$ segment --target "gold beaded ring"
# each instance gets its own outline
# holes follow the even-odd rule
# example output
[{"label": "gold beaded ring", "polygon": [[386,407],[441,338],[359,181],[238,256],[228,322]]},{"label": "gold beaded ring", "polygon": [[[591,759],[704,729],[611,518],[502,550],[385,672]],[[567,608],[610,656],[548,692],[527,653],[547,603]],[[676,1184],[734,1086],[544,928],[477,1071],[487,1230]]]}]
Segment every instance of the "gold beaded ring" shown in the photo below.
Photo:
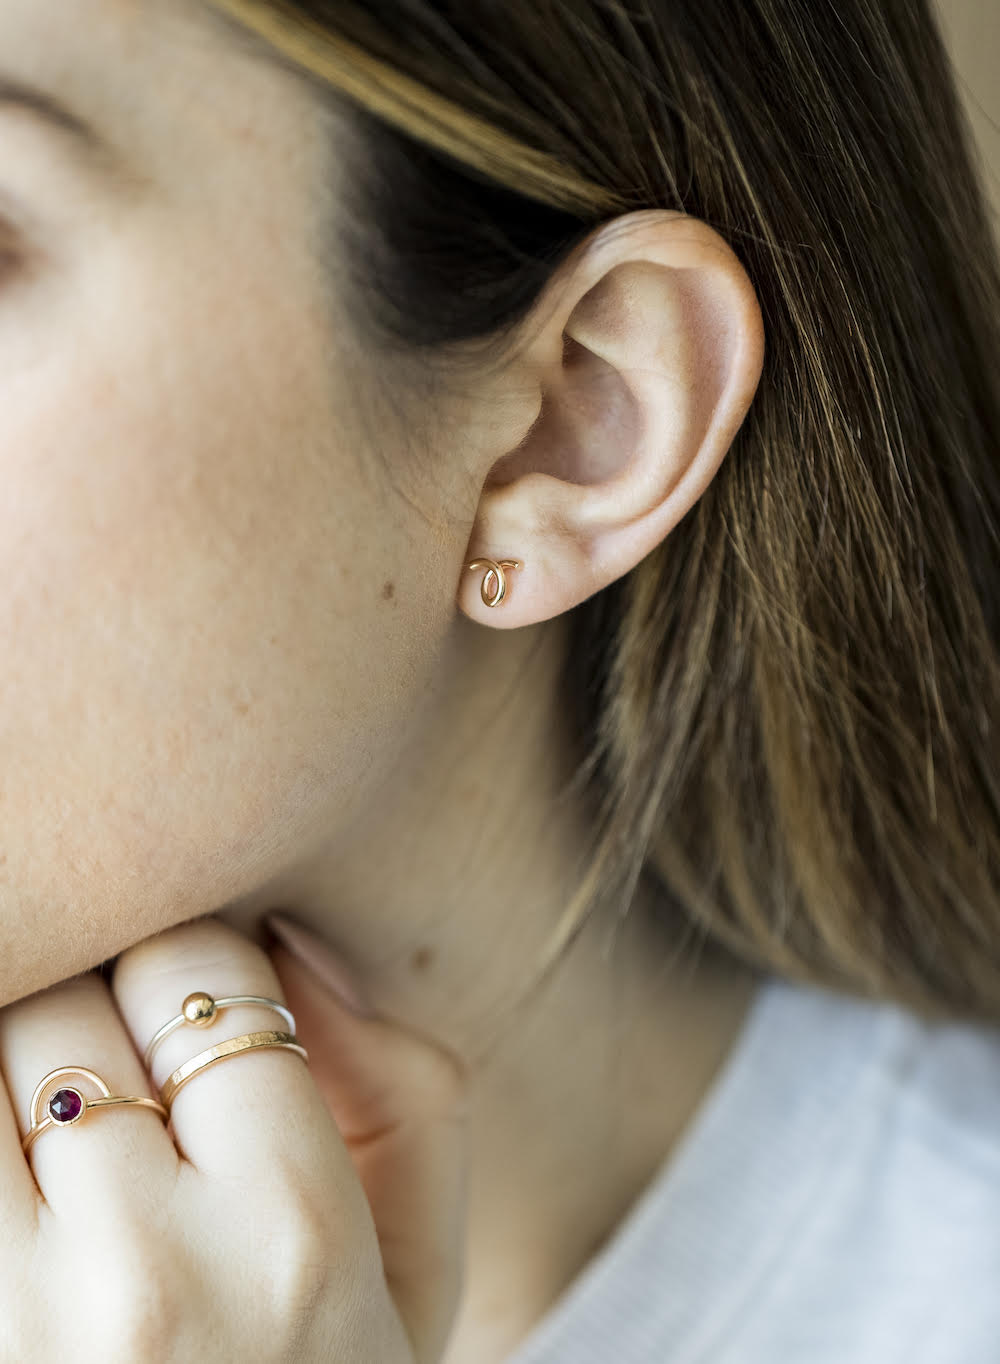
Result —
[{"label": "gold beaded ring", "polygon": [[[30,1103],[30,1126],[22,1141],[22,1150],[26,1154],[39,1135],[49,1127],[66,1127],[79,1123],[91,1109],[115,1106],[142,1106],[152,1109],[165,1119],[169,1116],[166,1106],[150,1098],[133,1096],[114,1096],[106,1082],[95,1072],[84,1067],[65,1066],[49,1071],[37,1085]],[[44,1117],[41,1111],[42,1097],[53,1081],[65,1076],[84,1077],[92,1082],[100,1091],[101,1097],[89,1098],[75,1085],[63,1085],[49,1097]]]},{"label": "gold beaded ring", "polygon": [[148,1070],[156,1049],[165,1038],[177,1029],[186,1025],[198,1028],[206,1028],[211,1026],[221,1011],[233,1005],[252,1004],[268,1007],[282,1015],[288,1026],[289,1033],[295,1034],[295,1020],[290,1010],[278,1001],[268,998],[249,995],[228,996],[216,999],[204,991],[195,991],[187,996],[183,1002],[181,1012],[164,1024],[154,1035],[147,1046],[144,1056],[144,1064]]}]

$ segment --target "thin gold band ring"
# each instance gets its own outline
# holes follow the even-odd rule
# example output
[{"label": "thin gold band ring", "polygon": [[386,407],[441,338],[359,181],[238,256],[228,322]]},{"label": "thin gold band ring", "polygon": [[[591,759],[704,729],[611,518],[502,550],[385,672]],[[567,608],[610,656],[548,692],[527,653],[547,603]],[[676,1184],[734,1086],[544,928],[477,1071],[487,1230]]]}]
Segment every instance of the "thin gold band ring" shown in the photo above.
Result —
[{"label": "thin gold band ring", "polygon": [[[128,1096],[114,1096],[105,1081],[94,1071],[79,1066],[64,1066],[49,1072],[37,1085],[30,1103],[30,1128],[22,1140],[22,1151],[26,1154],[39,1135],[49,1127],[65,1127],[74,1125],[83,1119],[88,1111],[95,1108],[117,1106],[141,1106],[151,1108],[165,1119],[170,1115],[162,1103],[146,1097]],[[49,1097],[46,1116],[41,1115],[41,1098],[53,1081],[64,1076],[87,1077],[101,1092],[101,1098],[88,1098],[77,1086],[63,1085]]]},{"label": "thin gold band ring", "polygon": [[197,1074],[220,1061],[245,1051],[272,1048],[285,1048],[296,1052],[307,1060],[307,1052],[292,1034],[273,1031],[258,1031],[244,1034],[220,1043],[197,1054],[171,1073],[160,1089],[161,1103],[169,1110],[178,1090]]}]

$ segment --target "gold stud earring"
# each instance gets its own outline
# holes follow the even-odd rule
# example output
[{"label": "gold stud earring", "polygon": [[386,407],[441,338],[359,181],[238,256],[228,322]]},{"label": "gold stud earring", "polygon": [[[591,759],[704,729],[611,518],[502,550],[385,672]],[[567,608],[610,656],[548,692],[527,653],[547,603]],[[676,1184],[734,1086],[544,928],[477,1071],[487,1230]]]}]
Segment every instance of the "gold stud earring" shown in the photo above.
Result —
[{"label": "gold stud earring", "polygon": [[472,570],[485,568],[487,570],[481,584],[481,595],[485,606],[497,607],[504,598],[507,590],[507,582],[505,570],[522,568],[521,562],[514,560],[495,560],[487,558],[477,558],[469,563],[468,568]]}]

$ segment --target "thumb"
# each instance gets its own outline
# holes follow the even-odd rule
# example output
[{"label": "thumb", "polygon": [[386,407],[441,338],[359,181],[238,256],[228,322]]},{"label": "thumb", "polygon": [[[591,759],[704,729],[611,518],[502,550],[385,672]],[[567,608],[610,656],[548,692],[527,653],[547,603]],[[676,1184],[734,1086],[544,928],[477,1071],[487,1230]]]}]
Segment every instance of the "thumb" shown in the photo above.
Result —
[{"label": "thumb", "polygon": [[467,1161],[467,1089],[461,1060],[421,1036],[377,1016],[356,1012],[341,998],[351,979],[344,964],[320,938],[284,916],[270,915],[266,921],[279,941],[269,954],[296,1022],[296,1032],[309,1054],[309,1066],[348,1149],[369,1202],[380,1243],[386,1281],[420,1364],[438,1364],[452,1328],[461,1295],[464,1265]]}]

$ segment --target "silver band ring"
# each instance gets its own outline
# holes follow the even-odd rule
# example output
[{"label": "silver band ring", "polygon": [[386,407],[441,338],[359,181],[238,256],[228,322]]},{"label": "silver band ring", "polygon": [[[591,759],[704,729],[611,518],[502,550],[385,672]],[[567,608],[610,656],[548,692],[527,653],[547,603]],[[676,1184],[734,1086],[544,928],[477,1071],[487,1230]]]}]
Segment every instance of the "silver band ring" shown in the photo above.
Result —
[{"label": "silver band ring", "polygon": [[216,999],[204,991],[195,991],[187,996],[183,1002],[180,1013],[159,1028],[150,1041],[144,1054],[144,1065],[149,1069],[155,1051],[162,1041],[177,1029],[185,1025],[201,1028],[211,1027],[221,1010],[235,1005],[250,1004],[267,1007],[279,1013],[287,1023],[289,1033],[295,1034],[295,1021],[292,1012],[283,1004],[270,998],[248,995],[229,996]]}]

